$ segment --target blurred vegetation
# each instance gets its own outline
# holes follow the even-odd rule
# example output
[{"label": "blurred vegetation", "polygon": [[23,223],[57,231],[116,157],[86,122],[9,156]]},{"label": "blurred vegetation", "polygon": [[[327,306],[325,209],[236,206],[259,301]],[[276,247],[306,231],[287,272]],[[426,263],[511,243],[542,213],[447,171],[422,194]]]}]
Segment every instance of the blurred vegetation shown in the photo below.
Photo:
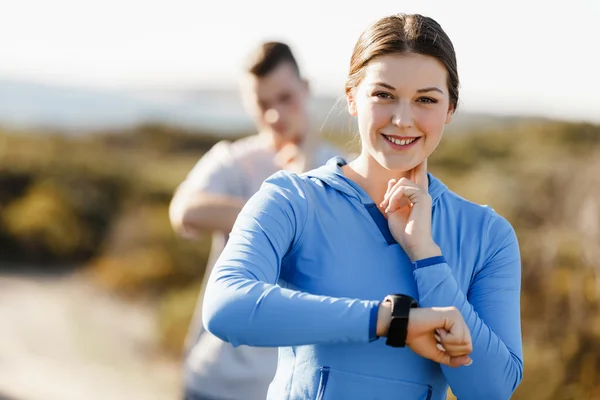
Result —
[{"label": "blurred vegetation", "polygon": [[[126,131],[87,134],[76,138],[37,132],[0,132],[0,260],[4,268],[18,269],[21,265],[38,264],[49,270],[70,267],[84,271],[110,290],[132,298],[149,298],[158,301],[160,336],[167,351],[178,357],[197,297],[211,239],[207,235],[195,243],[177,238],[170,228],[167,210],[173,191],[197,161],[218,139],[207,134],[158,125],[149,124]],[[523,267],[522,317],[525,354],[525,379],[513,399],[575,400],[600,398],[600,264],[600,126],[557,122],[521,125],[508,131],[494,130],[447,135],[430,160],[430,169],[454,191],[476,202],[490,205],[509,220],[517,231],[521,247]],[[346,135],[329,133],[325,136],[347,151],[357,151],[357,141]]]}]

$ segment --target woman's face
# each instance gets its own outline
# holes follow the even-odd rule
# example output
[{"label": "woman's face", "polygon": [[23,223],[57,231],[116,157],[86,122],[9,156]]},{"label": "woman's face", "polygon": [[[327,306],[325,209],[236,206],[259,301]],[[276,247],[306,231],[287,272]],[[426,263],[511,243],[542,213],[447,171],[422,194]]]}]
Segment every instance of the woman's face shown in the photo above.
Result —
[{"label": "woman's face", "polygon": [[447,71],[444,65],[434,57],[410,54],[380,56],[370,61],[365,68],[363,78],[359,85],[347,93],[350,113],[357,117],[362,144],[362,155],[372,158],[388,170],[399,171],[409,171],[428,158],[438,145],[442,137],[445,124],[450,123],[453,112],[450,102],[447,84]]}]

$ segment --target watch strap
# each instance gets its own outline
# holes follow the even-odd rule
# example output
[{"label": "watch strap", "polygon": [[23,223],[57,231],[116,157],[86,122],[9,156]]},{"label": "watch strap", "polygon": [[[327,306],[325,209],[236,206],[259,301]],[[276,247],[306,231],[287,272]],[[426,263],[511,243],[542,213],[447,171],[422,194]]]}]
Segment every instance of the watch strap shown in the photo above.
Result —
[{"label": "watch strap", "polygon": [[406,347],[406,342],[410,309],[419,307],[417,301],[413,298],[409,296],[401,294],[393,294],[385,297],[384,302],[386,301],[391,302],[391,319],[386,341],[386,344],[392,347]]}]

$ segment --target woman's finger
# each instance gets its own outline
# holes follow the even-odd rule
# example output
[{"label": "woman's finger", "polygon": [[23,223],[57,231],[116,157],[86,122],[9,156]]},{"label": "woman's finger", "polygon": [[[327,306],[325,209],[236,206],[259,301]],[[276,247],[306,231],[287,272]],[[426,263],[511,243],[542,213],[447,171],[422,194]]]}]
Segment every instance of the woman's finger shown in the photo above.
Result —
[{"label": "woman's finger", "polygon": [[449,366],[455,368],[463,366],[468,366],[472,364],[472,360],[469,356],[465,356],[453,357],[448,354],[444,352],[440,352],[440,355],[434,360],[441,364]]},{"label": "woman's finger", "polygon": [[441,343],[437,345],[439,350],[440,346],[450,355],[455,357],[458,356],[468,355],[472,353],[472,347],[469,345],[464,345],[460,346],[454,345],[450,345],[445,343]]},{"label": "woman's finger", "polygon": [[411,172],[411,177],[413,181],[423,189],[428,192],[428,185],[429,185],[427,173],[427,159],[426,159],[415,167]]},{"label": "woman's finger", "polygon": [[[427,195],[419,187],[415,186],[401,186],[396,188],[395,187],[393,194],[388,198],[386,207],[386,213],[391,213],[407,205],[411,205],[416,204],[422,201],[423,195]],[[399,200],[403,198],[406,200]]]},{"label": "woman's finger", "polygon": [[448,365],[455,368],[457,367],[464,366],[470,366],[473,362],[473,360],[468,356],[462,356],[458,357],[449,357],[449,361],[447,365]]},{"label": "woman's finger", "polygon": [[384,197],[383,201],[380,203],[380,207],[385,208],[387,207],[388,202],[389,198],[392,193],[392,189],[395,185],[397,181],[394,179],[392,179],[388,181],[388,185]]},{"label": "woman's finger", "polygon": [[394,212],[406,206],[411,204],[411,196],[413,196],[415,191],[419,190],[411,187],[401,187],[396,189],[394,193],[388,198],[388,202],[385,212],[389,214]]},{"label": "woman's finger", "polygon": [[384,199],[385,200],[389,197],[392,192],[392,188],[396,185],[397,181],[396,179],[391,179],[390,181],[389,179]]}]

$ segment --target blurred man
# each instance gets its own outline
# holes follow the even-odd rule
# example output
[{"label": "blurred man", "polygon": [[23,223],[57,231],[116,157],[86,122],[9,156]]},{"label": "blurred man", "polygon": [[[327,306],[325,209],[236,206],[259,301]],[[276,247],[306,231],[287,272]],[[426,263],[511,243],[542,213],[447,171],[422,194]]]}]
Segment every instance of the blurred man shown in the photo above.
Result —
[{"label": "blurred man", "polygon": [[258,134],[233,142],[221,141],[203,156],[176,191],[170,206],[170,217],[174,230],[183,237],[194,239],[203,231],[213,232],[212,246],[198,305],[186,343],[186,356],[184,366],[185,400],[213,399],[218,400],[264,400],[276,369],[277,349],[242,346],[235,348],[203,330],[200,314],[204,285],[214,263],[221,252],[238,214],[247,200],[255,193],[266,178],[282,168],[300,173],[323,164],[330,158],[341,153],[320,143],[318,134],[311,132],[308,115],[309,99],[308,83],[301,76],[298,65],[289,47],[280,42],[268,42],[261,45],[251,53],[242,80],[241,89],[244,106],[255,122]]}]

